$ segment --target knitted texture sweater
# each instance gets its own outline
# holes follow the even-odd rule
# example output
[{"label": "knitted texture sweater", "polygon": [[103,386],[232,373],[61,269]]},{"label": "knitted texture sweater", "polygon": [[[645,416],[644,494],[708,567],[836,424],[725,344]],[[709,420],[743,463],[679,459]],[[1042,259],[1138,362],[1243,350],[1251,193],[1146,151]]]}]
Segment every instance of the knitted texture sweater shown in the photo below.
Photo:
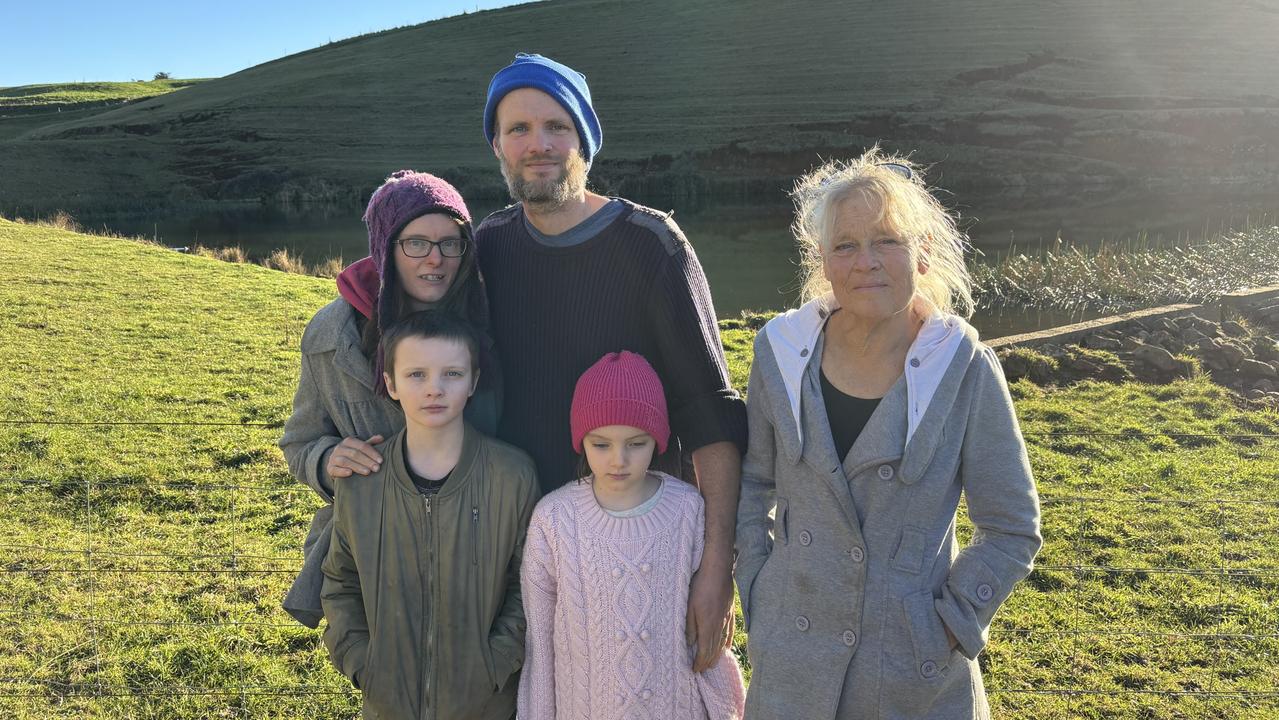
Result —
[{"label": "knitted texture sweater", "polygon": [[709,288],[693,249],[670,216],[624,201],[626,209],[597,235],[570,247],[551,247],[538,243],[527,230],[520,204],[491,214],[476,231],[476,243],[490,303],[493,336],[502,366],[505,395],[497,436],[531,454],[545,494],[574,477],[577,458],[572,450],[569,413],[574,386],[580,374],[607,353],[628,350],[646,357],[664,383],[673,438],[659,468],[679,473],[679,455],[719,441],[731,441],[744,451],[746,432],[744,403],[730,383]]},{"label": "knitted texture sweater", "polygon": [[699,675],[691,670],[692,653],[684,638],[689,583],[700,562],[704,535],[703,501],[695,487],[664,474],[662,495],[654,509],[636,517],[614,518],[598,506],[589,482],[571,483],[545,497],[536,508],[529,525],[522,570],[522,592],[527,625],[525,664],[519,687],[518,716],[522,720],[709,720],[738,719],[744,710],[744,688],[740,669],[731,653],[724,651],[714,667]]}]

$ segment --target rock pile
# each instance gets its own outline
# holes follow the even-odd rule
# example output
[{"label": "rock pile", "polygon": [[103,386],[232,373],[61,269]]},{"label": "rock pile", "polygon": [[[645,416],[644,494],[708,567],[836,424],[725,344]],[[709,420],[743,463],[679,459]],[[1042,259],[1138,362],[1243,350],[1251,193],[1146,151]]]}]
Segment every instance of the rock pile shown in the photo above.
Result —
[{"label": "rock pile", "polygon": [[1168,317],[1134,320],[1086,334],[1077,344],[1057,345],[1047,342],[1033,348],[1013,347],[999,350],[1009,381],[1024,377],[1038,384],[1066,384],[1083,379],[1120,381],[1129,378],[1152,383],[1164,383],[1190,375],[1201,369],[1218,383],[1253,401],[1279,408],[1279,301],[1240,312],[1239,318],[1217,323],[1192,313],[1173,318]]}]

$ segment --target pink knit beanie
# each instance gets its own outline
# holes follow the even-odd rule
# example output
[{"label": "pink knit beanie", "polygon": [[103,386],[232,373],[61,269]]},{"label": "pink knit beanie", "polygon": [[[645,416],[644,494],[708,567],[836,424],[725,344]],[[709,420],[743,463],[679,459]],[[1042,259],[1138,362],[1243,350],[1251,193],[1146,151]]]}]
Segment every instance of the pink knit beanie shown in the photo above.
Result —
[{"label": "pink knit beanie", "polygon": [[581,454],[584,435],[597,428],[612,425],[627,425],[646,431],[656,439],[658,453],[665,452],[670,434],[666,403],[662,384],[656,372],[643,356],[627,351],[607,354],[585,371],[577,381],[571,405],[571,431],[574,450]]}]

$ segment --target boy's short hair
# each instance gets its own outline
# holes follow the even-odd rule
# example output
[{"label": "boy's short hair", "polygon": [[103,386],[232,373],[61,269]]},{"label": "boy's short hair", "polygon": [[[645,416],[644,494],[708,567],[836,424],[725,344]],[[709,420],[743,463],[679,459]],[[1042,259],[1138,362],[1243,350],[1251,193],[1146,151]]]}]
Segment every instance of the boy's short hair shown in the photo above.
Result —
[{"label": "boy's short hair", "polygon": [[472,372],[477,371],[480,365],[479,349],[480,345],[477,332],[471,324],[456,314],[446,310],[431,309],[412,313],[399,320],[384,332],[380,343],[384,370],[390,377],[394,378],[395,352],[400,342],[407,338],[437,338],[457,341],[465,345],[469,352]]}]

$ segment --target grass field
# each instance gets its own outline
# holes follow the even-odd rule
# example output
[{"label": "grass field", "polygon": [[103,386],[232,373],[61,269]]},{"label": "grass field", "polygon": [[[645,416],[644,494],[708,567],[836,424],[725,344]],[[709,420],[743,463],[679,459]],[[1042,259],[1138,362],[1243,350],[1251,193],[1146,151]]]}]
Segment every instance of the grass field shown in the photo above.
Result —
[{"label": "grass field", "polygon": [[[355,714],[359,702],[329,664],[315,633],[292,623],[277,606],[298,564],[306,524],[317,501],[291,479],[275,446],[296,380],[299,335],[308,317],[334,293],[330,281],[179,254],[142,243],[0,221],[0,324],[6,339],[0,350],[0,516],[7,530],[0,557],[0,716],[19,718],[340,718]],[[1198,377],[1167,386],[1084,384],[1051,390],[1018,381],[1013,388],[1043,500],[1045,543],[1038,568],[998,615],[983,664],[996,716],[1012,718],[1274,718],[1279,711],[1279,439],[1275,413],[1240,410],[1225,391]],[[735,384],[745,384],[752,332],[729,322],[724,335]]]},{"label": "grass field", "polygon": [[850,154],[879,139],[940,167],[943,186],[1030,186],[1042,192],[1066,192],[1083,184],[1145,182],[1193,184],[1226,180],[1275,181],[1274,153],[1279,145],[1278,0],[1199,0],[1045,3],[987,0],[965,3],[793,2],[782,11],[766,0],[651,1],[561,0],[476,13],[341,41],[272,61],[177,93],[13,133],[0,118],[0,209],[28,216],[55,209],[132,208],[230,198],[307,199],[359,197],[394,169],[409,166],[445,173],[472,193],[501,194],[502,183],[479,126],[488,79],[518,51],[539,51],[562,59],[588,75],[606,136],[592,176],[601,189],[679,196],[710,192],[773,193],[819,158]]}]

